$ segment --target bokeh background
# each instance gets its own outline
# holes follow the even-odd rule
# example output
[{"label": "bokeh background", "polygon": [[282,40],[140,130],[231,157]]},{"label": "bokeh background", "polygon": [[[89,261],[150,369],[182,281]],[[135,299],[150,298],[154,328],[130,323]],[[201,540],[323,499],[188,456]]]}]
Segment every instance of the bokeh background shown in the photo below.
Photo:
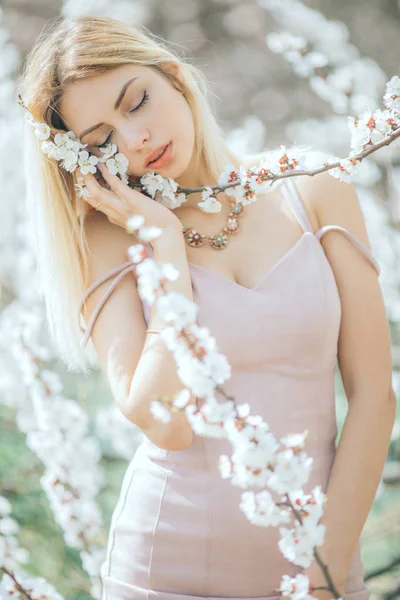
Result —
[{"label": "bokeh background", "polygon": [[[232,147],[245,152],[300,144],[341,157],[348,156],[349,144],[348,117],[381,107],[386,82],[400,71],[400,0],[377,0],[373,2],[334,0],[309,1],[239,0],[7,0],[0,3],[0,405],[1,429],[0,464],[0,494],[12,503],[12,517],[19,526],[13,535],[30,554],[25,570],[35,576],[43,576],[68,600],[96,598],[96,569],[105,545],[110,518],[127,464],[141,438],[140,432],[116,411],[107,383],[99,371],[94,370],[88,378],[68,373],[53,352],[46,331],[43,307],[35,280],[35,265],[25,204],[26,186],[23,173],[22,110],[16,103],[15,91],[27,51],[48,20],[58,15],[92,14],[109,16],[148,29],[168,41],[172,48],[202,69],[210,81],[217,113]],[[365,160],[355,181],[366,220],[371,243],[382,270],[380,279],[392,335],[394,388],[400,397],[400,145],[398,141]],[[384,473],[361,539],[367,581],[374,598],[400,598],[400,423],[397,417]],[[58,402],[52,404],[51,427],[58,432],[57,449],[62,448],[57,469],[62,481],[60,465],[75,447],[81,463],[71,467],[72,479],[65,476],[65,486],[95,517],[92,529],[88,526],[81,546],[68,536],[68,517],[62,516],[54,486],[55,459],[50,446],[46,453],[37,441],[43,432],[31,383],[33,369],[56,382]],[[347,408],[340,376],[337,372],[337,408],[339,436]],[[79,423],[79,435],[72,439],[65,424],[66,414],[69,426]],[[0,535],[4,540],[11,530],[0,522]]]}]

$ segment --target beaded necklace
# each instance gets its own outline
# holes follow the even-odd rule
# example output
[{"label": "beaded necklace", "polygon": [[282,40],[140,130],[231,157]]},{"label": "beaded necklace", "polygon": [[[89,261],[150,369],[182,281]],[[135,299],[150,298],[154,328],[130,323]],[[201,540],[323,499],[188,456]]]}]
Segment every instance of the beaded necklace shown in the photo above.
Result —
[{"label": "beaded necklace", "polygon": [[208,243],[213,248],[217,250],[222,250],[226,248],[229,240],[228,235],[236,234],[240,229],[240,219],[244,211],[244,206],[241,204],[234,201],[230,201],[232,205],[228,218],[227,225],[218,233],[214,235],[207,235],[199,233],[194,228],[188,227],[182,223],[183,229],[183,235],[188,245],[194,248],[198,248]]}]

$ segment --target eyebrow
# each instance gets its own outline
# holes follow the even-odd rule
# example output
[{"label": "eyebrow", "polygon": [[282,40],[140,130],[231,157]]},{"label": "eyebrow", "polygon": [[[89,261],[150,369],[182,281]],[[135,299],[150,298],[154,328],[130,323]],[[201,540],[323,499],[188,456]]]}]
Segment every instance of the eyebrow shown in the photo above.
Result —
[{"label": "eyebrow", "polygon": [[[114,105],[114,110],[117,110],[121,104],[125,94],[128,88],[132,82],[139,78],[140,77],[134,77],[127,81],[122,88]],[[103,125],[105,124],[103,123],[99,123],[95,125],[94,125],[89,128],[84,130],[79,137],[80,140],[84,139],[83,138],[94,130]]]}]

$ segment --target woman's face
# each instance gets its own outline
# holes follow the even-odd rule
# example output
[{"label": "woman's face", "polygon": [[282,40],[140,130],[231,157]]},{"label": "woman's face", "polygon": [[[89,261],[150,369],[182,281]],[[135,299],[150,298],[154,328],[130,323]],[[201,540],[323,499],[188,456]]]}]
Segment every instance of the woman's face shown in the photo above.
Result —
[{"label": "woman's face", "polygon": [[[116,144],[119,151],[126,155],[129,162],[128,174],[140,177],[150,171],[155,171],[166,177],[171,177],[177,180],[188,168],[193,157],[195,134],[191,110],[185,98],[166,77],[151,68],[128,64],[108,72],[75,82],[67,88],[60,102],[60,113],[68,129],[72,130],[82,142],[88,144],[87,151],[101,158],[102,153],[99,147],[111,143]],[[157,168],[146,165],[147,156],[158,147],[168,144],[172,140],[172,159],[167,165]]]}]

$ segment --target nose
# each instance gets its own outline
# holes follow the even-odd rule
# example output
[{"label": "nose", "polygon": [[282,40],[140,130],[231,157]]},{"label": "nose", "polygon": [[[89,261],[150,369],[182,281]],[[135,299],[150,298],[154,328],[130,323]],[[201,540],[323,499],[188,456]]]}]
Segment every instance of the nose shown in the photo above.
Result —
[{"label": "nose", "polygon": [[149,150],[148,142],[150,138],[150,135],[148,131],[140,131],[134,128],[124,130],[123,135],[124,145],[128,154],[133,158],[136,156],[136,160],[143,161]]}]

